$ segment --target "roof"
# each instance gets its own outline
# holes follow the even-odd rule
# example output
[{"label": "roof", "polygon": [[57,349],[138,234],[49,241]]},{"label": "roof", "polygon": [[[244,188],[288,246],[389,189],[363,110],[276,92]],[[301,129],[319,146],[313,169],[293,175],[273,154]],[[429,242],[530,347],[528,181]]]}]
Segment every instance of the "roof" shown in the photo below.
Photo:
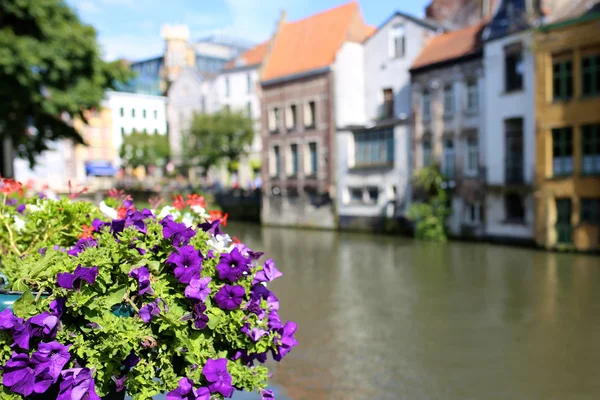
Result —
[{"label": "roof", "polygon": [[225,65],[224,69],[226,70],[231,69],[242,66],[245,67],[254,66],[258,65],[262,63],[265,56],[266,56],[269,44],[269,41],[266,41],[246,51],[239,56],[235,59],[230,61]]},{"label": "roof", "polygon": [[370,39],[374,33],[380,30],[384,27],[394,18],[398,16],[402,17],[419,25],[427,29],[435,31],[445,31],[444,27],[439,23],[431,19],[427,18],[419,18],[400,11],[396,11],[390,16],[371,33],[366,40]]},{"label": "roof", "polygon": [[411,71],[461,58],[469,55],[473,55],[479,53],[481,49],[480,34],[485,25],[485,21],[459,30],[446,33],[433,37],[425,47],[421,51],[411,66]]},{"label": "roof", "polygon": [[304,74],[310,71],[324,69],[332,64],[339,49],[346,40],[362,42],[375,29],[366,25],[363,20],[357,3],[353,2],[325,11],[295,22],[284,22],[275,36],[270,54],[265,63],[262,80],[267,81],[295,75]]},{"label": "roof", "polygon": [[579,22],[580,19],[595,19],[600,12],[600,1],[596,0],[573,0],[571,3],[565,4],[554,12],[550,14],[546,20],[547,25],[541,27],[542,30],[548,29],[552,29],[563,26],[564,24],[575,23]]}]

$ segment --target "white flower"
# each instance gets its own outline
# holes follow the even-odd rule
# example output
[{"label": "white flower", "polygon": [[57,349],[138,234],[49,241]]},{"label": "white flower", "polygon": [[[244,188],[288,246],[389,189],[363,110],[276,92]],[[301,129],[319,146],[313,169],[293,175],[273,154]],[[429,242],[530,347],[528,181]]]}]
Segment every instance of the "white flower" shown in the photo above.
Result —
[{"label": "white flower", "polygon": [[17,231],[20,232],[25,226],[25,221],[18,216],[16,215],[12,218],[14,218],[14,224]]},{"label": "white flower", "polygon": [[199,205],[192,205],[190,208],[200,217],[204,219],[208,219],[210,217],[209,215],[204,208]]},{"label": "white flower", "polygon": [[233,248],[233,246],[230,246],[231,240],[230,236],[226,234],[219,235],[214,235],[211,239],[207,240],[207,243],[211,249],[215,251],[220,253],[225,252],[230,252]]},{"label": "white flower", "polygon": [[194,220],[193,216],[189,213],[185,213],[183,216],[182,221],[188,228],[192,226],[194,224]]},{"label": "white flower", "polygon": [[44,200],[37,199],[36,204],[27,204],[25,208],[31,212],[36,212],[45,210],[48,200],[44,199]]},{"label": "white flower", "polygon": [[99,207],[100,211],[106,216],[112,219],[117,219],[118,217],[118,212],[114,209],[110,207],[109,207],[104,201],[100,202]]},{"label": "white flower", "polygon": [[170,215],[174,217],[174,219],[177,219],[180,215],[179,211],[174,207],[166,205],[162,208],[160,213],[157,215],[157,219],[161,219],[166,217],[166,216]]}]

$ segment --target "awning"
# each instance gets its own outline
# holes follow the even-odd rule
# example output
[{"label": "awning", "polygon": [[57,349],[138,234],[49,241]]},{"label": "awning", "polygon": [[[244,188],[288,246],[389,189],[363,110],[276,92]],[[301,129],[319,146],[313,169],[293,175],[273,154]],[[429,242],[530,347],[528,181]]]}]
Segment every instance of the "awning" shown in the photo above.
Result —
[{"label": "awning", "polygon": [[90,162],[86,162],[85,167],[87,176],[114,176],[118,171],[118,169],[112,166],[112,164],[108,161],[94,161]]}]

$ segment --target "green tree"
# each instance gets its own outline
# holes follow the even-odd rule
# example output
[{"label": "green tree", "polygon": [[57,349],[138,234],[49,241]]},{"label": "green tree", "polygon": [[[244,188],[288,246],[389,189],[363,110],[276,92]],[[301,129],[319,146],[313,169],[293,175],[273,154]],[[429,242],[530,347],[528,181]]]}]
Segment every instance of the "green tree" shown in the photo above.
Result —
[{"label": "green tree", "polygon": [[253,120],[241,112],[223,110],[212,114],[195,114],[188,132],[183,136],[183,144],[184,154],[191,165],[202,166],[206,172],[212,166],[216,165],[225,160],[229,169],[235,168],[241,157],[247,154],[254,137]]},{"label": "green tree", "polygon": [[432,166],[423,168],[416,172],[413,181],[413,187],[415,188],[416,200],[410,207],[408,213],[408,218],[415,222],[415,236],[417,239],[443,242],[447,241],[447,235],[446,220],[451,213],[449,203],[449,195],[447,191],[444,187],[444,180],[437,166]]},{"label": "green tree", "polygon": [[167,135],[155,133],[150,134],[145,131],[141,132],[134,131],[130,134],[124,136],[122,145],[120,149],[120,156],[123,162],[123,166],[131,166],[135,168],[139,166],[161,165],[169,158],[169,144]]},{"label": "green tree", "polygon": [[35,157],[48,148],[48,142],[68,138],[79,144],[84,142],[71,123],[73,118],[78,117],[85,121],[84,110],[99,107],[106,89],[111,88],[120,81],[127,81],[132,76],[125,63],[118,61],[109,63],[102,60],[94,28],[81,22],[76,13],[62,0],[2,0],[0,7],[0,142],[13,147],[18,156],[28,159],[31,164],[35,164]]}]

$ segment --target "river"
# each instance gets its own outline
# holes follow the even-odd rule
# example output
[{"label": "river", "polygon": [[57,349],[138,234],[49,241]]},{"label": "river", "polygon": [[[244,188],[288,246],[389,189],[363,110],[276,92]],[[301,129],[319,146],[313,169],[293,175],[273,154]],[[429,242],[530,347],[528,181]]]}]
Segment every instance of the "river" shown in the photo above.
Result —
[{"label": "river", "polygon": [[300,344],[279,364],[273,363],[273,382],[281,398],[295,399],[520,400],[583,400],[600,398],[600,257],[594,256],[553,253],[503,246],[454,242],[446,244],[425,243],[399,237],[264,227],[231,223],[226,230],[256,250],[261,250],[274,259],[284,276],[269,286],[280,298],[282,317],[298,323],[297,339]]}]

